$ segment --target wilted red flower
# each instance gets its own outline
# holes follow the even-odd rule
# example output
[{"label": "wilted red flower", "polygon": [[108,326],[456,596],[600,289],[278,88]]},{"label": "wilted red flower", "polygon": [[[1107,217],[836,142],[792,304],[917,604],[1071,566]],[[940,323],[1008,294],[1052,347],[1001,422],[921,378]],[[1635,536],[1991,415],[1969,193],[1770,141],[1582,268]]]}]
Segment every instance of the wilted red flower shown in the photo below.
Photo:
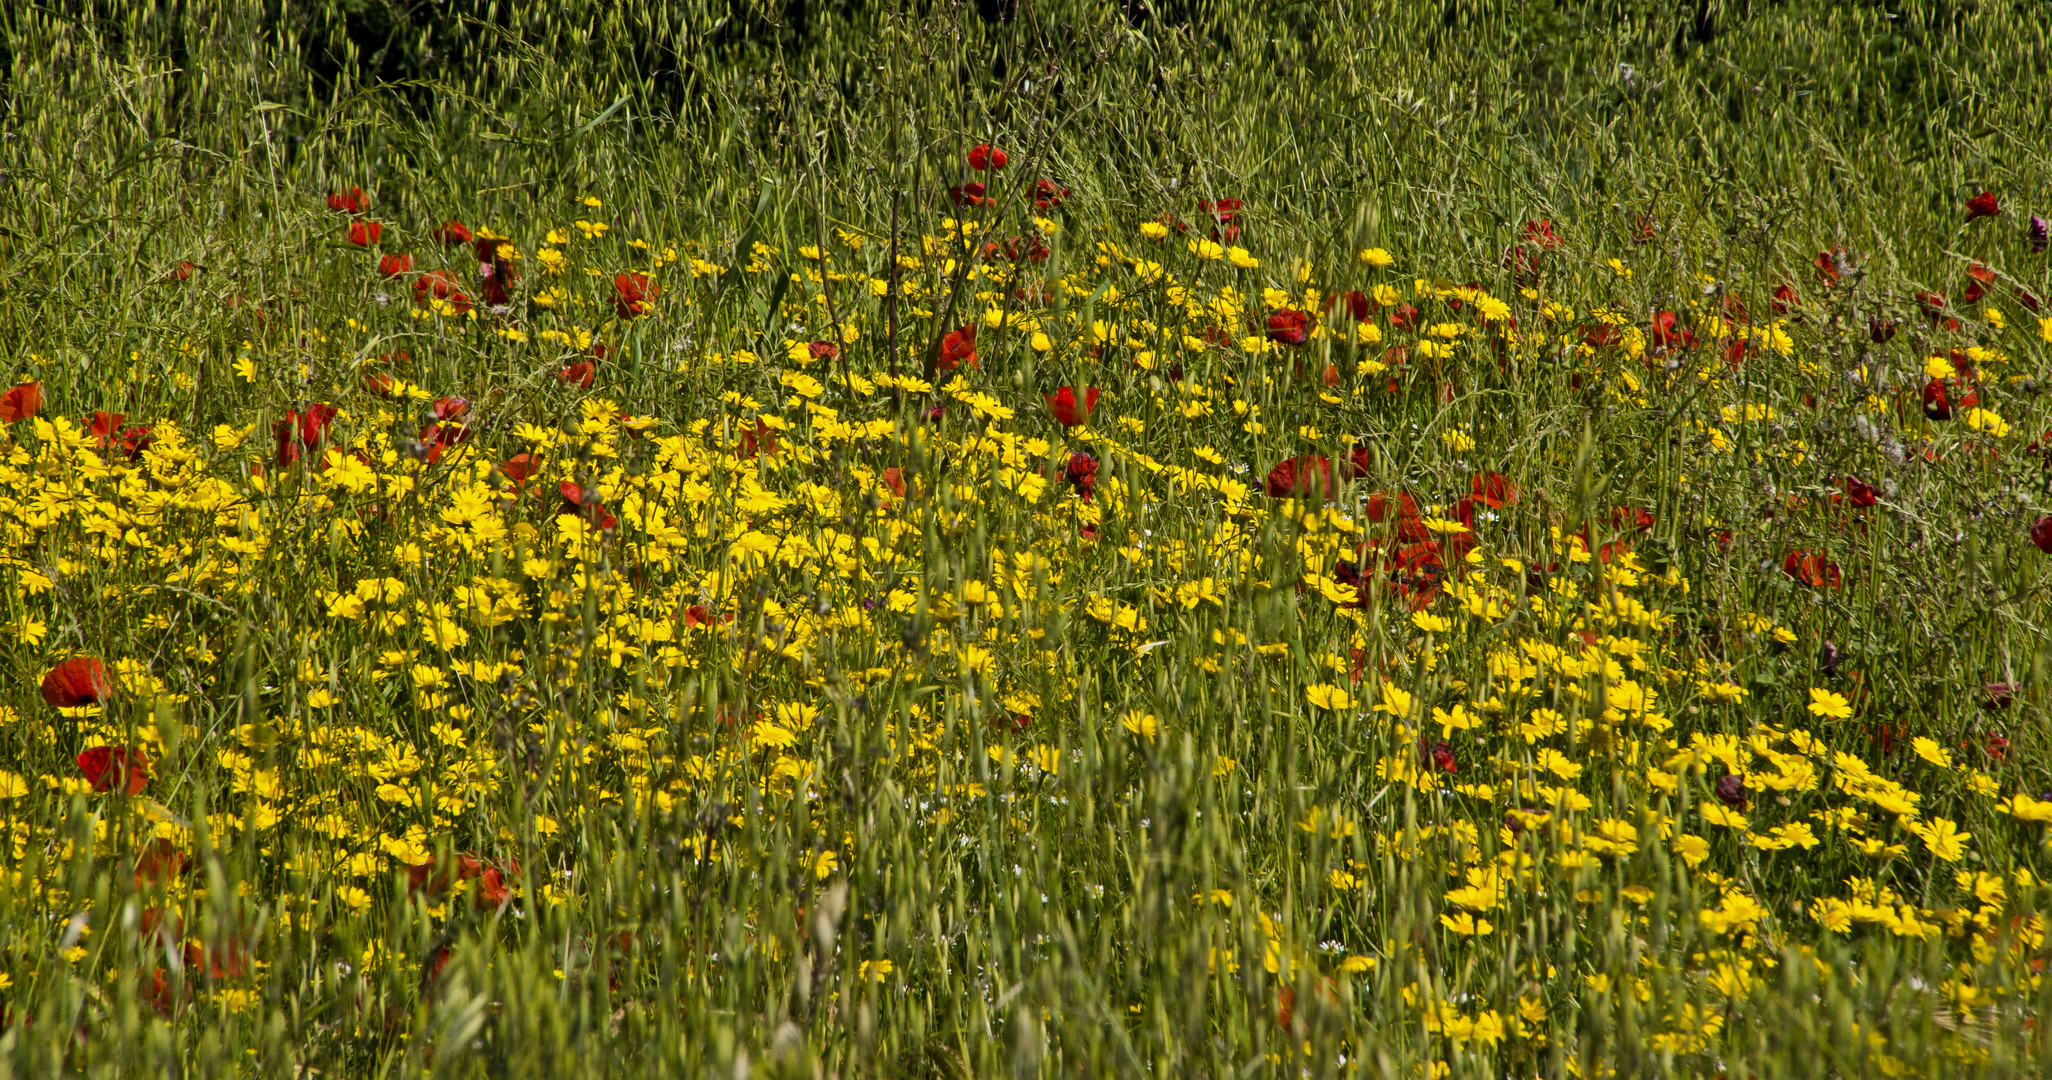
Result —
[{"label": "wilted red flower", "polygon": [[595,364],[590,361],[581,361],[569,365],[559,370],[556,377],[559,382],[568,385],[573,385],[581,389],[589,389],[595,381]]},{"label": "wilted red flower", "polygon": [[2034,545],[2047,554],[2052,554],[2052,515],[2039,517],[2030,531],[2030,537]]},{"label": "wilted red flower", "polygon": [[1797,550],[1789,552],[1784,558],[1782,566],[1784,573],[1801,583],[1816,588],[1839,588],[1842,584],[1842,575],[1839,567],[1822,552]]},{"label": "wilted red flower", "polygon": [[97,746],[81,753],[74,759],[95,792],[110,792],[118,790],[129,795],[140,794],[148,783],[148,760],[144,752],[138,748],[112,746]]},{"label": "wilted red flower", "polygon": [[1923,411],[1928,418],[1935,420],[1950,420],[1955,410],[1971,409],[1979,405],[1978,389],[1969,385],[1962,386],[1958,379],[1933,379],[1924,386],[1921,394]]},{"label": "wilted red flower", "polygon": [[1651,511],[1637,507],[1627,506],[1613,510],[1610,519],[1611,528],[1620,530],[1629,528],[1642,533],[1650,531],[1657,522],[1657,518]]},{"label": "wilted red flower", "polygon": [[182,873],[188,859],[187,854],[168,839],[159,838],[146,845],[137,856],[134,868],[134,878],[138,888],[151,884],[165,883]]},{"label": "wilted red flower", "polygon": [[360,214],[368,207],[369,199],[361,187],[352,187],[346,191],[332,192],[326,198],[327,205],[332,211],[351,214]]},{"label": "wilted red flower", "polygon": [[1314,494],[1327,494],[1334,490],[1331,462],[1323,456],[1308,454],[1285,460],[1269,471],[1265,483],[1265,491],[1270,497],[1287,498]]},{"label": "wilted red flower", "polygon": [[1623,342],[1623,334],[1619,327],[1607,323],[1584,324],[1578,328],[1582,344],[1592,349],[1601,349],[1615,347]]},{"label": "wilted red flower", "polygon": [[841,349],[838,344],[823,340],[814,340],[809,343],[808,352],[813,360],[832,359],[838,359],[841,355]]},{"label": "wilted red flower", "polygon": [[1008,163],[1008,157],[1003,150],[995,148],[986,142],[971,149],[968,155],[968,161],[971,168],[978,172],[1004,169]]},{"label": "wilted red flower", "polygon": [[1643,244],[1651,241],[1657,237],[1659,230],[1659,223],[1654,216],[1643,213],[1635,213],[1632,234],[1632,242]]},{"label": "wilted red flower", "polygon": [[1745,786],[1743,777],[1733,774],[1725,774],[1714,784],[1713,793],[1718,800],[1728,806],[1738,809],[1743,809],[1749,804],[1749,794]]},{"label": "wilted red flower", "polygon": [[74,657],[60,663],[44,676],[41,683],[42,696],[47,703],[56,708],[73,708],[105,702],[112,693],[112,685],[101,660],[91,657]]},{"label": "wilted red flower", "polygon": [[936,366],[940,371],[951,371],[959,366],[966,365],[973,368],[978,366],[975,345],[977,327],[973,324],[968,324],[946,334],[941,341]]},{"label": "wilted red flower", "polygon": [[1884,343],[1892,339],[1898,330],[1895,321],[1875,318],[1870,320],[1869,327],[1869,333],[1870,341],[1876,344]]},{"label": "wilted red flower", "polygon": [[1557,250],[1563,241],[1554,231],[1551,221],[1543,219],[1535,221],[1528,221],[1523,224],[1521,232],[1521,243],[1547,251]]},{"label": "wilted red flower", "polygon": [[473,241],[473,233],[462,222],[452,219],[430,234],[431,238],[448,247],[458,246]]},{"label": "wilted red flower", "polygon": [[173,281],[184,282],[190,279],[193,273],[201,269],[198,265],[188,260],[183,260],[169,271],[162,280],[169,282]]},{"label": "wilted red flower", "polygon": [[1394,328],[1407,331],[1414,330],[1420,317],[1420,310],[1411,304],[1402,304],[1391,309],[1388,317],[1390,325]]},{"label": "wilted red flower", "polygon": [[445,270],[430,271],[415,279],[412,287],[416,303],[425,306],[432,300],[443,300],[450,312],[460,315],[471,310],[470,300],[459,288],[453,277]]},{"label": "wilted red flower", "polygon": [[1062,386],[1055,393],[1043,395],[1052,414],[1064,427],[1073,427],[1087,423],[1100,397],[1100,388],[1092,387],[1082,389],[1079,395],[1078,387]]},{"label": "wilted red flower", "polygon": [[650,314],[653,310],[652,302],[659,294],[659,286],[644,274],[627,272],[616,275],[614,282],[616,297],[616,312],[620,318],[627,319]]},{"label": "wilted red flower", "polygon": [[445,397],[433,401],[430,412],[437,420],[448,421],[460,420],[469,413],[470,404],[466,398],[458,397]]},{"label": "wilted red flower", "polygon": [[1471,491],[1474,497],[1480,500],[1492,508],[1500,508],[1515,504],[1518,498],[1517,488],[1505,477],[1495,472],[1475,474],[1471,481]]},{"label": "wilted red flower", "polygon": [[956,207],[984,205],[992,201],[986,197],[986,186],[979,182],[972,182],[962,185],[951,186],[948,190],[950,198]]},{"label": "wilted red flower", "polygon": [[[1068,482],[1079,496],[1086,501],[1092,499],[1094,488],[1094,478],[1100,464],[1087,453],[1076,451],[1071,453],[1063,468],[1063,479]],[[1094,540],[1094,534],[1085,538]]]},{"label": "wilted red flower", "polygon": [[1280,308],[1267,317],[1266,333],[1270,340],[1287,345],[1303,345],[1308,339],[1308,334],[1311,324],[1311,317],[1308,312],[1287,308]]},{"label": "wilted red flower", "polygon": [[2000,212],[1999,204],[1996,196],[1991,191],[1984,190],[1967,201],[1967,220],[1971,221],[1980,218],[1997,216]]},{"label": "wilted red flower", "polygon": [[1916,292],[1915,298],[1924,314],[1934,322],[1945,314],[1948,304],[1948,300],[1945,293],[1941,291]]},{"label": "wilted red flower", "polygon": [[1845,247],[1836,246],[1828,250],[1819,252],[1815,259],[1814,264],[1827,285],[1835,285],[1840,280],[1843,273],[1847,268],[1849,257]]},{"label": "wilted red flower", "polygon": [[1857,508],[1867,508],[1875,505],[1878,497],[1877,489],[1853,476],[1848,475],[1843,481],[1844,498]]},{"label": "wilted red flower", "polygon": [[390,278],[410,272],[413,268],[413,261],[410,254],[389,254],[381,256],[379,269],[382,276]]},{"label": "wilted red flower", "polygon": [[1776,314],[1785,314],[1793,307],[1800,306],[1801,301],[1793,286],[1782,284],[1775,289],[1771,305]]},{"label": "wilted red flower", "polygon": [[347,235],[348,242],[357,246],[371,246],[379,241],[382,231],[382,224],[377,222],[353,221],[349,224]]},{"label": "wilted red flower", "polygon": [[32,381],[14,387],[0,395],[0,422],[11,424],[37,415],[40,411],[43,398],[40,381]]},{"label": "wilted red flower", "polygon": [[1043,178],[1035,182],[1034,189],[1034,204],[1036,209],[1044,212],[1060,206],[1071,193],[1068,188],[1060,186],[1048,179]]}]

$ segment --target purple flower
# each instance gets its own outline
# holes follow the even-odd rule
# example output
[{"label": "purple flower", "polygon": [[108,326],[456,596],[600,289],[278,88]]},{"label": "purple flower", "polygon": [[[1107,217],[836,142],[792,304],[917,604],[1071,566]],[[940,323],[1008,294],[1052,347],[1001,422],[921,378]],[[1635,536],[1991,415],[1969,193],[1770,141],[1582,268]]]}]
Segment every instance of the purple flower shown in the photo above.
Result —
[{"label": "purple flower", "polygon": [[1734,808],[1743,809],[1749,801],[1743,778],[1737,775],[1726,774],[1715,783],[1714,793],[1718,800],[1726,805]]},{"label": "purple flower", "polygon": [[2052,227],[2048,227],[2047,219],[2037,215],[2031,215],[2029,222],[2029,228],[2028,233],[2033,252],[2042,252],[2046,250],[2048,245],[2048,236],[2052,236]]}]

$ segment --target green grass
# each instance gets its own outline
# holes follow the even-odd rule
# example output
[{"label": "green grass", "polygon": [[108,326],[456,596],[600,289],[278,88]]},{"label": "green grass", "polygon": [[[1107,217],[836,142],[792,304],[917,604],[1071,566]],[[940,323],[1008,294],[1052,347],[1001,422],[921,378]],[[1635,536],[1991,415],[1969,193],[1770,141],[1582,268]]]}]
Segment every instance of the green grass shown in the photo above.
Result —
[{"label": "green grass", "polygon": [[[10,427],[0,482],[0,718],[0,1068],[23,1075],[732,1075],[2013,1076],[2044,1072],[2044,824],[2050,561],[2029,532],[2052,509],[2045,404],[2052,276],[2025,223],[2048,209],[2046,22],[2026,3],[1746,6],[1017,5],[1004,23],[965,8],[638,5],[28,8],[1,16],[0,348],[43,407]],[[1497,472],[1518,498],[1474,510],[1475,553],[1436,582],[1386,572],[1388,553],[1460,536],[1454,502]],[[509,237],[518,276],[502,311],[483,305],[476,256],[430,235],[452,218]],[[1262,492],[1279,461],[1362,449],[1361,473],[1299,501]],[[94,707],[57,709],[38,687],[60,661],[103,657],[116,687]],[[147,752],[141,792],[96,791],[76,757],[99,745]],[[1933,359],[1971,368],[1982,413],[1926,414]],[[958,211],[945,196],[984,141],[1008,151],[987,205]],[[1213,198],[1236,198],[1244,266],[1197,251]],[[1087,429],[1062,429],[1041,396],[1067,384],[1104,392]],[[341,415],[288,461],[272,432],[318,402]],[[412,282],[439,269],[479,305],[470,313],[416,304]],[[345,231],[359,219],[415,266],[389,279]],[[979,322],[976,367],[936,372],[947,331]],[[1318,311],[1303,345],[1264,343],[1271,311]],[[616,273],[657,280],[646,318],[619,313]],[[1803,584],[1782,562],[1815,551],[1837,567],[1837,586]],[[1045,244],[1045,262],[968,258],[1015,237]],[[1324,304],[1364,290],[1378,340]],[[607,346],[588,389],[558,374],[587,358],[582,333]],[[1422,522],[1370,510],[1371,493],[1414,494]],[[1063,477],[1072,450],[1098,462],[1089,500]],[[461,423],[465,440],[430,458],[428,423]],[[1069,190],[1059,207],[1031,206],[1039,177]],[[371,201],[355,216],[324,201],[355,186]],[[1659,312],[1693,335],[1662,350]]]}]

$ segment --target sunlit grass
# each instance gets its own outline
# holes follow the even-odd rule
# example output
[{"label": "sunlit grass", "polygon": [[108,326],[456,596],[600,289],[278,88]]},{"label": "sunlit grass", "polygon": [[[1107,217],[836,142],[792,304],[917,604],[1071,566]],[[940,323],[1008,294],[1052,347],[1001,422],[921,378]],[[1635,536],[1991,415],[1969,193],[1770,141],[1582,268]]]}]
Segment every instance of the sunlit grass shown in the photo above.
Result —
[{"label": "sunlit grass", "polygon": [[[466,30],[491,43],[429,87],[367,89],[249,24],[170,59],[141,22],[118,44],[76,24],[15,15],[1,313],[11,345],[0,497],[7,593],[0,802],[12,843],[0,890],[5,1054],[23,1072],[822,1074],[2022,1075],[2040,1059],[2049,548],[2045,178],[2031,131],[2035,22],[1781,13],[1722,26],[1625,19],[1605,32],[1517,13],[1201,14],[1188,27],[1089,11],[1000,26],[954,16],[824,15],[773,55],[629,5],[596,18],[543,8]],[[1844,79],[1814,82],[1796,56],[1838,58]],[[636,71],[651,55],[677,59],[697,83]]]}]

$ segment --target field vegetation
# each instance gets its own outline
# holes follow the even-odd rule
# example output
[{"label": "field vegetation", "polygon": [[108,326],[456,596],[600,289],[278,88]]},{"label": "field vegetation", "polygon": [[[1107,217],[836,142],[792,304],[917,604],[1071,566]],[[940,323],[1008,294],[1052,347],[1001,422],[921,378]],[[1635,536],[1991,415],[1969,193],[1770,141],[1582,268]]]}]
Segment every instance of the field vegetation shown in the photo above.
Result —
[{"label": "field vegetation", "polygon": [[2044,1075],[2052,679],[2052,255],[2052,23],[2031,3],[974,3],[166,3],[23,3],[0,15],[0,1005],[0,1075],[1834,1077]]}]

